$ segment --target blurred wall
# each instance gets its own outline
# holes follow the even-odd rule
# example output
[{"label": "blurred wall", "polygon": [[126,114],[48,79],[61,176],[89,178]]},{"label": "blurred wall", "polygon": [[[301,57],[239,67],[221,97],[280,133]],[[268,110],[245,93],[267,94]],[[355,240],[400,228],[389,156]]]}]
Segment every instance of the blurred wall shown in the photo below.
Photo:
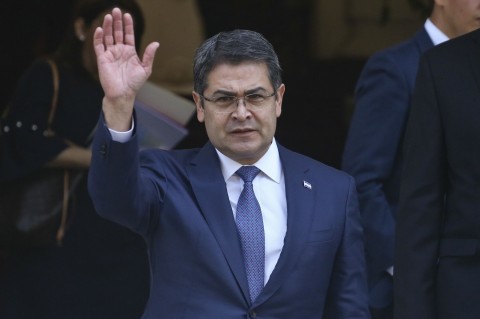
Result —
[{"label": "blurred wall", "polygon": [[144,14],[146,23],[145,33],[142,40],[142,51],[148,43],[155,41],[160,42],[160,47],[157,52],[152,73],[150,80],[181,95],[190,95],[193,87],[192,61],[195,50],[204,40],[204,31],[202,18],[200,16],[196,0],[138,0]]},{"label": "blurred wall", "polygon": [[336,56],[361,57],[366,57],[378,50],[404,40],[411,36],[425,22],[420,17],[419,12],[413,11],[406,0],[339,0],[335,1],[325,0],[315,0],[314,15],[312,29],[312,56],[316,58],[328,58]]}]

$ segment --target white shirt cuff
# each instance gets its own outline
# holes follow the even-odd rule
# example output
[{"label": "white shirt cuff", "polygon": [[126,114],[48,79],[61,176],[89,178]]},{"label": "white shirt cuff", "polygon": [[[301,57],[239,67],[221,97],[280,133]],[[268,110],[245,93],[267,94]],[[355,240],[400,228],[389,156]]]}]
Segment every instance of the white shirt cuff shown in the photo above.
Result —
[{"label": "white shirt cuff", "polygon": [[132,124],[130,129],[127,131],[121,132],[123,131],[118,131],[108,128],[112,137],[112,140],[116,142],[124,143],[129,141],[131,138],[133,134],[134,125],[134,121],[132,119]]}]

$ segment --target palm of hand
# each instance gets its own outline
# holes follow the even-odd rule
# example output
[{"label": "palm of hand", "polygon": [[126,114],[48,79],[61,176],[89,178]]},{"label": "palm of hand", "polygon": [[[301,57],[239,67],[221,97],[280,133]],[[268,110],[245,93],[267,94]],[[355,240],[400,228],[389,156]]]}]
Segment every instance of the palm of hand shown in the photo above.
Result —
[{"label": "palm of hand", "polygon": [[97,28],[94,35],[94,47],[96,55],[100,81],[106,98],[114,100],[123,99],[130,101],[134,99],[135,95],[151,73],[154,56],[159,44],[155,42],[149,44],[146,49],[142,61],[138,56],[135,47],[135,38],[133,21],[131,15],[127,13],[123,15],[119,8],[114,8],[111,14],[107,14],[104,19],[102,27]]},{"label": "palm of hand", "polygon": [[137,54],[134,46],[123,44],[116,44],[108,47],[101,55],[97,56],[97,60],[100,79],[106,97],[114,99],[129,96],[134,96],[146,80],[152,71],[147,69],[142,63]]}]

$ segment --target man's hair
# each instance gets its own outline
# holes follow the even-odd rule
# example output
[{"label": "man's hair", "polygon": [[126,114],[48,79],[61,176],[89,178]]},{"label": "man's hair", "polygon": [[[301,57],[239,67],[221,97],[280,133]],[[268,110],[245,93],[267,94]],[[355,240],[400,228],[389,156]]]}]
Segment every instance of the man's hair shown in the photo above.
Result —
[{"label": "man's hair", "polygon": [[258,32],[237,29],[232,31],[225,32],[221,32],[205,41],[196,51],[194,59],[193,71],[194,75],[194,89],[197,93],[202,94],[208,85],[207,78],[210,72],[219,64],[228,64],[237,65],[246,62],[265,63],[268,69],[270,81],[275,91],[282,83],[281,74],[281,68],[277,56],[272,45]]}]

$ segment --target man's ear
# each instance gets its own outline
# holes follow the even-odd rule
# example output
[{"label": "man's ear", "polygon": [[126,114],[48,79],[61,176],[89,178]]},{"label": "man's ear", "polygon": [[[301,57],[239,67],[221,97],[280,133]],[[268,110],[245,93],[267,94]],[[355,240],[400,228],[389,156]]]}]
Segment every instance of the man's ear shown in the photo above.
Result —
[{"label": "man's ear", "polygon": [[202,99],[200,95],[197,92],[193,91],[192,94],[193,99],[195,103],[197,112],[197,117],[198,121],[202,123],[203,122],[205,117],[204,110],[202,103]]},{"label": "man's ear", "polygon": [[86,37],[85,32],[86,34],[86,29],[84,19],[82,18],[78,18],[74,21],[74,25],[75,33],[78,39],[83,42],[84,41]]},{"label": "man's ear", "polygon": [[275,99],[276,107],[276,114],[277,118],[280,117],[280,116],[282,112],[282,106],[283,98],[285,91],[285,84],[284,86],[283,82],[277,90],[276,101]]}]

